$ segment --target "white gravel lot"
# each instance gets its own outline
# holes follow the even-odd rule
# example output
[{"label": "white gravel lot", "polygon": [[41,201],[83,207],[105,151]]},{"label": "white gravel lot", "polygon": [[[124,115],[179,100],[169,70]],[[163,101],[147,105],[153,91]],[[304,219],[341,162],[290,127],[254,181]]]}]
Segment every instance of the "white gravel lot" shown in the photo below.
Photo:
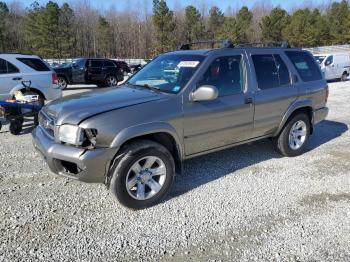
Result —
[{"label": "white gravel lot", "polygon": [[[16,137],[9,134],[6,127],[0,134],[0,261],[54,260],[59,261],[118,261],[122,260],[207,261],[350,261],[350,137],[348,129],[350,122],[350,82],[330,83],[329,118],[317,126],[306,154],[295,158],[285,158],[274,152],[268,140],[242,146],[190,160],[185,165],[185,174],[177,177],[170,195],[163,203],[143,211],[133,211],[123,208],[102,185],[80,183],[50,174],[44,162],[31,144],[30,127],[21,135]],[[69,93],[85,91],[76,88],[64,92]]]}]

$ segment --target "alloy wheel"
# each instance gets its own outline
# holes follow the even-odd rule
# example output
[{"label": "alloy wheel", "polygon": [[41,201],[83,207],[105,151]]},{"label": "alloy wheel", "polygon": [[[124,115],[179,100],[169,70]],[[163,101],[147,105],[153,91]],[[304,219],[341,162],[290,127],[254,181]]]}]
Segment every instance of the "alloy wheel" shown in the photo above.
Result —
[{"label": "alloy wheel", "polygon": [[301,120],[295,122],[291,128],[289,134],[289,145],[291,149],[296,150],[300,149],[304,143],[306,139],[307,133],[307,126],[305,122]]},{"label": "alloy wheel", "polygon": [[145,200],[151,198],[157,194],[161,190],[164,185],[166,178],[167,173],[165,164],[159,157],[151,156],[146,156],[136,161],[130,168],[126,177],[126,188],[129,195],[133,198],[137,200]]}]

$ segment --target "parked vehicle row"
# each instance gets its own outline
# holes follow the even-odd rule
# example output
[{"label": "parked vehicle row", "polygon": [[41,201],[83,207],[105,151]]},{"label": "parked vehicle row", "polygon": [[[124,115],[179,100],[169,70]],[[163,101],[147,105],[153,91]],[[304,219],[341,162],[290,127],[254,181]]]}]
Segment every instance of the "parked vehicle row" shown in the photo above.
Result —
[{"label": "parked vehicle row", "polygon": [[257,48],[235,47],[226,43],[222,48],[206,50],[181,50],[160,55],[118,88],[81,94],[54,101],[44,107],[39,116],[39,125],[32,134],[35,147],[43,156],[52,172],[81,181],[102,183],[106,184],[121,203],[129,208],[138,209],[151,206],[162,200],[169,190],[176,173],[181,173],[183,161],[189,158],[241,144],[269,137],[282,155],[293,157],[303,153],[316,124],[327,117],[328,87],[320,69],[311,53],[300,49],[284,48]]}]

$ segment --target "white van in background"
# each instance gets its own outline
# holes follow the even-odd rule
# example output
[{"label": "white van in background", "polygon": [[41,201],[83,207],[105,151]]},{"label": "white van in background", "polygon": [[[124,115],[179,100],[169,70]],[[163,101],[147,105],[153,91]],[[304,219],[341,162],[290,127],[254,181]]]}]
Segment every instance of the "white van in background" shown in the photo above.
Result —
[{"label": "white van in background", "polygon": [[343,81],[347,80],[349,76],[350,68],[350,54],[347,54],[336,53],[332,54],[320,54],[314,55],[314,56],[316,60],[320,65],[321,69],[324,74],[326,80],[339,79]]}]

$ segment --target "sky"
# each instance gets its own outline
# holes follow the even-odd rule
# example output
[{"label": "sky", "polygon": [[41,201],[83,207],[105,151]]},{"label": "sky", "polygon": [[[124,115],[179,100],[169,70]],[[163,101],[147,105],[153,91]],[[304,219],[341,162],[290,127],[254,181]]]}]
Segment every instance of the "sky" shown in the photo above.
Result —
[{"label": "sky", "polygon": [[[200,9],[205,4],[210,7],[215,5],[219,7],[222,11],[226,12],[230,6],[233,9],[237,9],[245,5],[250,8],[254,6],[254,4],[258,2],[273,6],[279,6],[289,10],[299,6],[316,6],[322,4],[326,4],[333,1],[329,0],[262,0],[204,0],[166,0],[168,6],[172,9],[178,7],[184,7],[191,4],[199,8]],[[152,0],[53,0],[61,4],[64,2],[68,2],[72,5],[79,1],[89,1],[91,5],[98,9],[103,10],[108,10],[112,5],[118,10],[122,11],[126,9],[133,9],[138,8],[141,4],[144,8],[145,4],[146,4],[148,10],[152,11]],[[21,3],[24,6],[28,6],[35,0],[5,0],[6,3],[10,3],[14,1]],[[47,0],[37,0],[40,4],[44,4],[48,2]]]}]

